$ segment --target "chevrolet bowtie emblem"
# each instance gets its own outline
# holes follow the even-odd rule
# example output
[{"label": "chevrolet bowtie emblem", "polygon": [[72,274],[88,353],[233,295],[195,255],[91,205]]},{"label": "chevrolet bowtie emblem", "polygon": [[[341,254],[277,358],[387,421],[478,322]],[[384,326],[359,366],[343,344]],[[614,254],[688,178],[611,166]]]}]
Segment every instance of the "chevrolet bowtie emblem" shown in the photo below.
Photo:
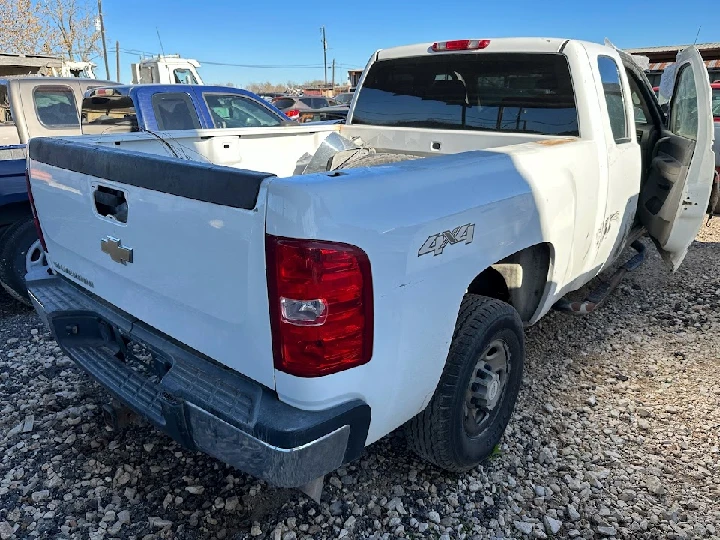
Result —
[{"label": "chevrolet bowtie emblem", "polygon": [[133,262],[133,251],[131,248],[123,247],[120,240],[109,236],[101,240],[101,250],[106,253],[116,262],[125,265]]}]

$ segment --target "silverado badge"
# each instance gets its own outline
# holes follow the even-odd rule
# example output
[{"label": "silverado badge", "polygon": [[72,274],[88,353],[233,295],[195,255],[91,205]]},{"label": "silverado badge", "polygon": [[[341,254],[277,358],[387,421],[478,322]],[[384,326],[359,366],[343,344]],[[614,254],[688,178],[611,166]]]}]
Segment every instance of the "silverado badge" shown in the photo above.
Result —
[{"label": "silverado badge", "polygon": [[126,265],[133,262],[133,249],[122,246],[120,240],[109,236],[101,240],[101,250],[109,255],[113,261]]}]

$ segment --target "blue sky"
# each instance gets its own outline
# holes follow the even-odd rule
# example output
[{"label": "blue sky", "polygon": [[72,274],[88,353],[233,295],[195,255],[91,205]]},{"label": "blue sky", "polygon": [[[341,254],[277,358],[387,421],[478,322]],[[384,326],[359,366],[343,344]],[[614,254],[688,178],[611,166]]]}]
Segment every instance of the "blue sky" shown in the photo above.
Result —
[{"label": "blue sky", "polygon": [[[268,2],[204,0],[106,0],[103,6],[109,48],[115,49],[115,40],[120,40],[120,49],[160,53],[156,31],[158,27],[166,54],[177,53],[203,62],[201,74],[207,83],[233,83],[240,86],[253,82],[323,79],[320,26],[326,26],[328,46],[328,65],[335,57],[337,64],[336,81],[346,81],[348,67],[362,68],[374,50],[403,44],[450,39],[522,36],[567,37],[602,42],[606,36],[621,47],[692,43],[701,24],[699,42],[720,41],[717,6],[712,0],[689,0],[682,2],[682,10],[677,9],[677,2],[666,0],[643,2],[637,0],[567,1],[546,2],[518,0],[512,2],[437,0],[394,1],[354,0]],[[122,80],[129,83],[130,65],[139,55],[122,52],[121,57]],[[211,65],[207,62],[252,65],[291,66],[319,66],[299,68],[288,67],[267,69]],[[98,58],[98,76],[105,77],[103,62]],[[111,77],[115,74],[114,54],[110,53]]]}]

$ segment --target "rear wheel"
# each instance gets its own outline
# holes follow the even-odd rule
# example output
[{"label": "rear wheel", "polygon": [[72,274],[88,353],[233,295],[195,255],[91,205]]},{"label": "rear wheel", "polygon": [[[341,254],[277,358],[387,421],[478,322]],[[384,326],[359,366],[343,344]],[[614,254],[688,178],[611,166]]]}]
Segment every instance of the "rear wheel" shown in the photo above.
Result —
[{"label": "rear wheel", "polygon": [[14,224],[3,234],[0,246],[0,284],[12,297],[21,302],[30,305],[25,282],[25,275],[30,271],[39,267],[47,267],[46,257],[39,240],[33,219],[29,218]]},{"label": "rear wheel", "polygon": [[516,310],[509,305],[498,300],[477,295],[466,295],[462,303],[448,357],[438,385],[428,406],[405,426],[410,447],[423,458],[444,469],[458,472],[470,469],[487,458],[499,442],[512,414],[521,383],[524,358],[524,339],[522,322]]}]

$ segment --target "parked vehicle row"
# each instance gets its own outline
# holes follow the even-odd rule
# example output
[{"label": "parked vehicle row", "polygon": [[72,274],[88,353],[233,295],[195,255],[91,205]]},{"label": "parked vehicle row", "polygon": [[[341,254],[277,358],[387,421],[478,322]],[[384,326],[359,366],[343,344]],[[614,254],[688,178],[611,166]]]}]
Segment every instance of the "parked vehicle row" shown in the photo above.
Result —
[{"label": "parked vehicle row", "polygon": [[337,109],[346,111],[347,107],[340,104],[333,99],[321,96],[306,96],[280,96],[273,99],[272,103],[289,117],[293,119],[298,119],[302,113],[321,110],[327,108]]},{"label": "parked vehicle row", "polygon": [[119,85],[108,81],[71,78],[30,77],[0,80],[0,113],[3,121],[0,125],[0,256],[0,285],[16,299],[29,303],[24,277],[31,268],[46,266],[46,260],[33,221],[25,176],[26,166],[25,145],[32,137],[45,136],[123,133],[143,131],[170,131],[194,129],[261,127],[274,127],[289,124],[291,120],[275,107],[248,91],[224,86],[168,84]]},{"label": "parked vehicle row", "polygon": [[[171,138],[143,132],[31,139],[28,158],[30,197],[40,237],[52,274],[31,268],[26,278],[30,299],[64,351],[121,402],[187,447],[204,452],[275,485],[300,488],[317,498],[324,474],[357,458],[366,446],[404,424],[409,446],[429,462],[451,471],[467,471],[491,454],[509,422],[522,380],[524,356],[523,326],[534,324],[553,308],[578,314],[592,313],[602,299],[597,293],[580,303],[564,298],[609,267],[628,246],[639,252],[612,275],[612,285],[641,262],[645,247],[636,239],[649,234],[672,270],[678,269],[708,210],[714,171],[711,89],[699,53],[693,46],[678,54],[675,88],[666,118],[643,72],[629,56],[610,46],[565,39],[505,38],[453,40],[380,50],[371,57],[343,123],[176,131]],[[302,97],[276,107],[299,111]]]}]

